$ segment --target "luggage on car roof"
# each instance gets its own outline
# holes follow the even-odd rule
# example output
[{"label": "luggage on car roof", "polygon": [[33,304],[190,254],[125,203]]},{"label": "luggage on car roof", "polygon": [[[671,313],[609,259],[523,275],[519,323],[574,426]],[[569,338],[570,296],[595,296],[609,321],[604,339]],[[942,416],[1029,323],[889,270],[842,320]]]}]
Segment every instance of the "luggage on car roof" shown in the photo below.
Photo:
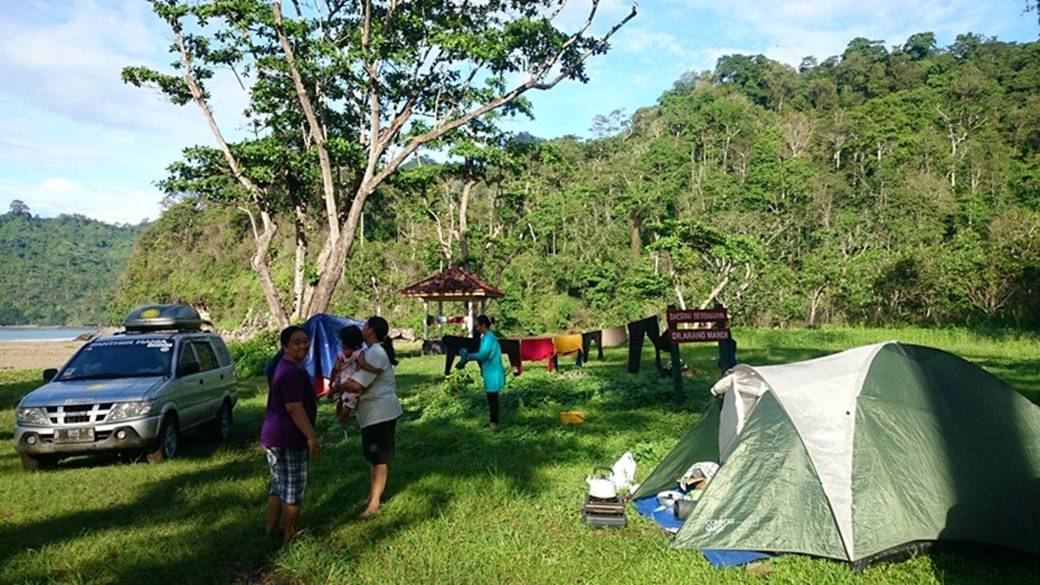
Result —
[{"label": "luggage on car roof", "polygon": [[184,304],[154,304],[137,307],[130,312],[124,322],[124,326],[127,331],[189,330],[199,330],[204,322],[197,311],[191,306]]}]

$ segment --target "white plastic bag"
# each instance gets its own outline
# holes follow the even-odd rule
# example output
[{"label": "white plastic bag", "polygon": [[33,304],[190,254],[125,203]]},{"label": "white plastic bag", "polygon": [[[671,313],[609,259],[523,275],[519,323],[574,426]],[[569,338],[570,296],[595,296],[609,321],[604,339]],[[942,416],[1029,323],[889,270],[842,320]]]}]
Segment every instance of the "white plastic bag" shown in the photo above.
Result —
[{"label": "white plastic bag", "polygon": [[612,467],[612,476],[616,489],[620,491],[625,490],[631,490],[635,477],[637,464],[633,456],[630,452],[626,452],[623,456],[616,461]]}]

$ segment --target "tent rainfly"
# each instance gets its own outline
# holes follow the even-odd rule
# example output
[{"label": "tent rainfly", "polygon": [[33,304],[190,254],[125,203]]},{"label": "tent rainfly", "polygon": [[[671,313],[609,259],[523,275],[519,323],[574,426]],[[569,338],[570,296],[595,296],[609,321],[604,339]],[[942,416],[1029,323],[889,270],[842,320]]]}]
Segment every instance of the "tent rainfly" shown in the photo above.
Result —
[{"label": "tent rainfly", "polygon": [[899,549],[938,541],[989,544],[1040,554],[1040,409],[995,376],[953,354],[930,348],[887,341],[804,362],[764,367],[737,365],[711,389],[716,398],[706,413],[642,484],[634,497],[640,499],[670,488],[692,463],[706,459],[722,465],[674,539],[674,548],[793,552],[842,560],[861,565]]},{"label": "tent rainfly", "polygon": [[489,299],[501,298],[505,296],[505,292],[487,283],[460,267],[456,266],[401,290],[402,296],[423,299],[425,319],[424,317],[423,339],[425,343],[429,336],[429,303],[435,300],[438,304],[438,316],[443,316],[443,302],[448,301],[464,302],[470,328],[473,324],[474,301],[479,303],[479,310],[482,314],[486,309],[486,304]]}]

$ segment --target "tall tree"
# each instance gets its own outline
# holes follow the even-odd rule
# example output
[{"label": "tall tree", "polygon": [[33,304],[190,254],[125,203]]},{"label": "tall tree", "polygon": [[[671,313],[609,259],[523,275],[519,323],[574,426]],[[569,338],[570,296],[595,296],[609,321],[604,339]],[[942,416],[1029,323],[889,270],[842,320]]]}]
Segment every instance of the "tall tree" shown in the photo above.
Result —
[{"label": "tall tree", "polygon": [[295,0],[288,15],[279,0],[214,0],[210,1],[152,0],[154,13],[169,25],[174,41],[177,76],[141,67],[127,67],[122,74],[128,83],[158,87],[176,104],[197,104],[225,160],[227,175],[236,181],[260,219],[253,222],[257,246],[252,265],[259,277],[271,312],[278,324],[289,323],[283,294],[274,283],[266,257],[277,228],[277,196],[269,186],[256,181],[214,117],[205,83],[217,67],[226,67],[250,82],[248,119],[260,135],[276,135],[294,127],[321,180],[315,186],[323,204],[325,240],[315,263],[315,275],[303,293],[302,314],[325,311],[342,277],[344,264],[350,255],[368,198],[416,151],[432,143],[450,141],[454,132],[496,110],[508,111],[522,106],[526,92],[550,90],[564,80],[588,81],[584,64],[592,56],[606,52],[610,38],[636,15],[636,5],[601,36],[590,33],[601,3],[593,0],[584,20],[571,32],[558,22],[567,0],[539,0],[521,3],[509,0],[404,2],[397,0],[348,0],[303,6]]}]

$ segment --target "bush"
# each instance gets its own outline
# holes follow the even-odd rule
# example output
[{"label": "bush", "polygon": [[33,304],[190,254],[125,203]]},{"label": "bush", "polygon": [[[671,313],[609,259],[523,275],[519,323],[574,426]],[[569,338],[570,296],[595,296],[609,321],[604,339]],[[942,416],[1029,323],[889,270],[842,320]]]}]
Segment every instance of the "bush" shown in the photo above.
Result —
[{"label": "bush", "polygon": [[233,341],[228,343],[228,348],[235,365],[236,374],[240,379],[244,379],[264,375],[264,366],[279,349],[279,344],[276,331],[271,330],[263,332],[247,340],[239,342]]}]

